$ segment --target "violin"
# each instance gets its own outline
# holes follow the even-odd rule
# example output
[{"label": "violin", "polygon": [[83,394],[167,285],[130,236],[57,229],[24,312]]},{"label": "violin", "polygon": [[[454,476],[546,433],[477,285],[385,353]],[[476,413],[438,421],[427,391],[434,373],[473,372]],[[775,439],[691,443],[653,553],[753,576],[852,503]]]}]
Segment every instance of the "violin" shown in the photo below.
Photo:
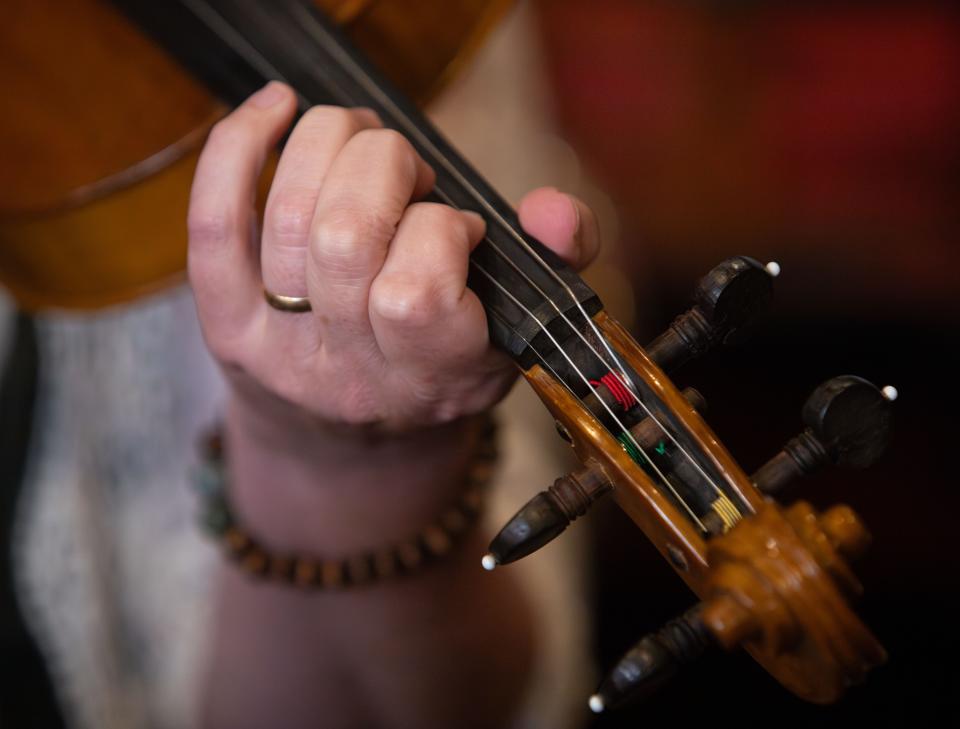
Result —
[{"label": "violin", "polygon": [[[802,501],[784,507],[775,500],[794,479],[829,463],[859,468],[875,463],[891,437],[894,391],[851,376],[834,378],[815,390],[803,408],[804,430],[752,476],[745,473],[703,419],[704,399],[693,389],[680,391],[667,376],[688,361],[739,336],[768,304],[779,267],[739,255],[721,263],[700,281],[693,306],[644,348],[606,312],[598,295],[553,253],[522,230],[515,212],[422,115],[412,97],[424,99],[434,87],[398,70],[430,66],[435,78],[449,72],[456,54],[448,53],[445,62],[425,64],[414,51],[402,61],[386,54],[397,49],[379,34],[350,26],[365,14],[410,19],[412,3],[347,1],[313,4],[298,0],[177,0],[162,4],[141,0],[112,0],[120,10],[191,73],[192,122],[238,103],[270,79],[282,80],[297,90],[301,112],[318,103],[370,107],[388,127],[403,133],[437,174],[430,199],[483,216],[487,235],[471,255],[469,284],[485,306],[492,342],[509,354],[555,420],[557,432],[570,446],[582,465],[533,497],[495,537],[481,563],[487,570],[505,566],[545,546],[601,499],[614,499],[699,599],[692,608],[628,651],[588,701],[597,713],[651,693],[709,648],[744,649],[789,691],[810,702],[831,703],[885,659],[884,649],[850,606],[862,589],[849,564],[866,550],[871,537],[853,510],[839,505],[820,513]],[[502,3],[460,3],[457,10],[484,8],[482,24],[461,23],[470,38],[500,12]],[[174,165],[189,165],[190,134],[199,134],[184,121]],[[377,50],[377,56],[361,51],[347,34]],[[421,37],[410,49],[431,45]],[[395,82],[406,76],[405,92]]]},{"label": "violin", "polygon": [[[236,73],[240,90],[247,87],[251,77],[241,78],[242,67],[207,53],[189,74],[169,53],[126,17],[119,5],[101,0],[35,0],[13,3],[0,31],[0,67],[6,72],[8,104],[0,124],[0,278],[0,282],[23,310],[95,309],[144,296],[185,280],[187,240],[184,222],[194,168],[206,135],[238,96],[224,91]],[[419,104],[428,101],[461,69],[510,5],[510,0],[445,0],[441,3],[358,0],[317,0],[317,4],[379,65],[388,69],[391,81]],[[166,3],[158,14],[175,41],[183,10]],[[221,75],[216,94],[201,80],[216,69]]]}]

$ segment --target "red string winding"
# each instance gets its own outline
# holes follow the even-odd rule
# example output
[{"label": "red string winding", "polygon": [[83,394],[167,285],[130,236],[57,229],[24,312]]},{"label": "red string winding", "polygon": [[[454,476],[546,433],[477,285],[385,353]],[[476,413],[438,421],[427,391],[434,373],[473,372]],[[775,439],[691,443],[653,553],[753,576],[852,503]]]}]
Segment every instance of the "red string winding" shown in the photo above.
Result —
[{"label": "red string winding", "polygon": [[633,394],[613,372],[609,372],[599,380],[591,380],[590,384],[595,387],[602,385],[605,386],[621,407],[626,411],[633,407],[637,401]]}]

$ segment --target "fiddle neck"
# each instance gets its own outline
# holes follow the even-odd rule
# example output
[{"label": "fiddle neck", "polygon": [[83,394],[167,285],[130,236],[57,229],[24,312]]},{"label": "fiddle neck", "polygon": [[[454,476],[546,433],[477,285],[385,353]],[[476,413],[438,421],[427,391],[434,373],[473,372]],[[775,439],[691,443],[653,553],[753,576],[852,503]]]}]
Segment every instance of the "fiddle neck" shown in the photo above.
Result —
[{"label": "fiddle neck", "polygon": [[385,126],[403,134],[436,173],[436,184],[430,199],[482,215],[487,225],[486,237],[472,254],[469,283],[487,310],[492,341],[526,369],[553,352],[557,342],[545,331],[564,317],[578,317],[586,329],[586,318],[602,309],[596,294],[551,251],[523,231],[514,210],[429,122],[412,101],[397,90],[319,10],[299,0],[274,0],[268,4],[254,0],[179,0],[161,5],[147,0],[113,0],[226,102],[236,105],[270,79],[285,81],[297,91],[301,113],[315,104],[368,107],[377,112]]}]

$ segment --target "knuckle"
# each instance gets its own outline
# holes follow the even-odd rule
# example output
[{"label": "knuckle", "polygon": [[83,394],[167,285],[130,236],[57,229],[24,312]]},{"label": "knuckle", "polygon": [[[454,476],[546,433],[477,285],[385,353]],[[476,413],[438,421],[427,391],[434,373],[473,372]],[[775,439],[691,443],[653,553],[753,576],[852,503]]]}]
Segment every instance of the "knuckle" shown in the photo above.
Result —
[{"label": "knuckle", "polygon": [[239,111],[235,111],[214,124],[207,137],[207,146],[219,150],[231,150],[246,136],[245,132],[246,126],[241,119]]},{"label": "knuckle", "polygon": [[321,129],[328,133],[334,134],[338,133],[349,135],[356,131],[360,126],[356,115],[348,109],[341,107],[326,105],[319,105],[312,107],[305,112],[297,126],[298,129]]},{"label": "knuckle", "polygon": [[234,228],[232,216],[225,208],[198,202],[191,205],[188,211],[187,222],[188,237],[193,244],[212,244],[220,243],[226,240],[232,235]]},{"label": "knuckle", "polygon": [[420,202],[412,204],[408,210],[408,215],[418,224],[440,236],[466,240],[468,233],[466,222],[460,212],[445,204]]},{"label": "knuckle", "polygon": [[367,126],[382,127],[383,123],[381,116],[376,110],[370,107],[359,106],[351,108],[351,112],[361,125]]},{"label": "knuckle", "polygon": [[272,392],[274,396],[287,403],[295,405],[304,405],[309,399],[304,383],[308,381],[296,367],[276,367],[274,363],[271,361],[261,364],[258,380]]},{"label": "knuckle", "polygon": [[348,425],[354,426],[367,425],[380,421],[382,416],[380,399],[377,392],[364,379],[356,379],[344,385],[339,394],[337,402],[337,412],[338,420]]},{"label": "knuckle", "polygon": [[411,143],[400,133],[395,130],[378,128],[361,130],[355,136],[357,144],[369,149],[381,162],[388,170],[397,168],[414,170],[417,157],[417,153]]},{"label": "knuckle", "polygon": [[315,204],[316,192],[306,189],[290,189],[278,194],[269,200],[265,214],[265,225],[269,233],[282,241],[291,239],[298,240],[305,239],[309,233]]},{"label": "knuckle", "polygon": [[236,337],[227,337],[214,327],[205,326],[203,330],[205,343],[213,358],[224,367],[233,368],[243,368],[243,348]]},{"label": "knuckle", "polygon": [[370,305],[376,315],[396,325],[413,328],[424,328],[436,319],[441,307],[437,298],[434,287],[409,277],[393,275],[381,275],[372,284],[370,294]]},{"label": "knuckle", "polygon": [[448,379],[435,372],[424,370],[407,379],[410,399],[416,403],[416,408],[429,423],[440,424],[454,421],[469,412],[467,400],[456,386],[452,386]]},{"label": "knuckle", "polygon": [[317,222],[313,234],[317,241],[321,252],[328,255],[334,255],[338,254],[351,255],[358,245],[362,236],[361,225],[355,216],[343,209],[337,209],[328,212]]},{"label": "knuckle", "polygon": [[353,206],[342,205],[331,208],[315,224],[313,235],[316,249],[322,260],[354,257],[366,250],[376,248],[378,242],[388,241],[393,236],[394,224],[380,215],[367,211],[362,211]]}]

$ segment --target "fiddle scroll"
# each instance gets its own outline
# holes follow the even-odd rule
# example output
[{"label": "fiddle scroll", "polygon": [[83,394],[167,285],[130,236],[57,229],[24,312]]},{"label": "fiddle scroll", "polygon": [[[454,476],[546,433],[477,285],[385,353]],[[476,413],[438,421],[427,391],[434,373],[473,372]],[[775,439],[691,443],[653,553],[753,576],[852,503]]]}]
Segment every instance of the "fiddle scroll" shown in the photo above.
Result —
[{"label": "fiddle scroll", "polygon": [[[645,351],[603,313],[596,320],[617,354],[624,378],[635,383],[627,400],[619,387],[598,382],[593,399],[570,397],[543,368],[535,367],[524,374],[557,419],[558,428],[587,467],[574,476],[577,483],[600,484],[581,492],[576,517],[609,492],[703,602],[633,647],[613,669],[588,704],[596,713],[648,695],[710,647],[744,648],[791,692],[814,703],[832,703],[887,657],[882,647],[848,605],[863,590],[848,565],[866,550],[871,538],[853,510],[841,505],[819,514],[803,501],[784,509],[770,499],[795,478],[829,463],[862,469],[876,461],[891,438],[893,387],[879,389],[861,378],[846,376],[827,381],[810,396],[803,410],[806,429],[749,479],[745,476],[700,417],[705,404],[691,391],[679,394],[648,353],[674,366],[728,339],[748,323],[771,298],[759,275],[771,280],[780,267],[740,257],[717,266],[696,290],[698,303]],[[533,498],[495,538],[483,565],[490,569],[542,546],[570,511],[544,508],[556,487]],[[599,399],[607,412],[619,406],[612,429],[588,405]],[[712,292],[714,307],[705,306],[704,292]],[[616,427],[628,427],[627,436],[613,437]]]}]

